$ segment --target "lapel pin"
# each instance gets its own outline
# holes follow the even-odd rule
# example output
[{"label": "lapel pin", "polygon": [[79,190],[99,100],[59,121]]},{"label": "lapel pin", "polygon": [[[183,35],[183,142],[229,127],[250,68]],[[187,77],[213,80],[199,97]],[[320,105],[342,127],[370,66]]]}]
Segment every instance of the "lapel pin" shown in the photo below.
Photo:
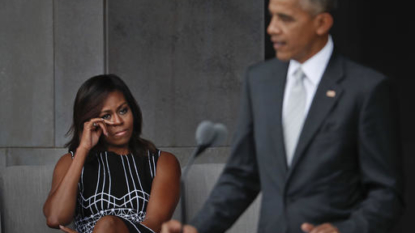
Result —
[{"label": "lapel pin", "polygon": [[326,92],[326,96],[332,98],[334,98],[336,96],[336,92],[333,90],[329,90]]}]

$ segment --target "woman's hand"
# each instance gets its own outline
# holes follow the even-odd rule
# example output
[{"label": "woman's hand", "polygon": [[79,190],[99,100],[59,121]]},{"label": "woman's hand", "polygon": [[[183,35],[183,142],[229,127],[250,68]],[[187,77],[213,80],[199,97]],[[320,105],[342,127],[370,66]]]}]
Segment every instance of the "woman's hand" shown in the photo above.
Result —
[{"label": "woman's hand", "polygon": [[69,233],[78,233],[76,231],[67,227],[60,225],[59,224],[60,229],[64,232]]},{"label": "woman's hand", "polygon": [[103,119],[101,118],[94,118],[89,121],[85,122],[84,125],[82,135],[80,141],[79,147],[84,149],[88,151],[94,147],[98,142],[101,135],[102,134],[108,136],[107,124],[109,125],[113,125],[114,123]]}]

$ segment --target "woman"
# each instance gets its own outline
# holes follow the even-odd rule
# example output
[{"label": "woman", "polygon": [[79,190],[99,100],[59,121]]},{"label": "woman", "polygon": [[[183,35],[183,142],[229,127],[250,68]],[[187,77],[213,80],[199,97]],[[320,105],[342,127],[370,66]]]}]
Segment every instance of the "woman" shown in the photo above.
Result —
[{"label": "woman", "polygon": [[[142,128],[142,115],[139,107],[127,86],[120,78],[114,75],[100,75],[89,79],[79,88],[74,105],[73,123],[70,131],[72,138],[67,145],[70,152],[62,156],[55,168],[50,192],[43,209],[49,227],[60,228],[66,232],[159,232],[163,222],[171,218],[179,198],[180,181],[180,167],[175,155],[157,150],[152,143],[140,137]],[[76,231],[63,226],[73,221],[75,225]]]}]

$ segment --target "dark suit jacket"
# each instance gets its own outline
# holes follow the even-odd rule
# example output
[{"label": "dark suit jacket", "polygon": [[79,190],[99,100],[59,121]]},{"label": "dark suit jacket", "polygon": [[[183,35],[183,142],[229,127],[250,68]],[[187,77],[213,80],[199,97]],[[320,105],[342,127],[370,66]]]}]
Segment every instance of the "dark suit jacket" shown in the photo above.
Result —
[{"label": "dark suit jacket", "polygon": [[[303,127],[291,167],[287,168],[282,127],[282,106],[288,63],[272,59],[249,68],[244,84],[238,126],[234,137],[231,156],[207,202],[192,222],[200,232],[218,233],[223,232],[230,227],[261,191],[262,198],[258,233],[299,233],[301,224],[305,222],[316,224],[329,222],[338,227],[341,233],[388,232],[400,216],[403,209],[400,151],[395,103],[390,82],[386,77],[370,69],[357,64],[341,56],[333,55],[323,76],[317,90]],[[335,91],[335,97],[328,96],[327,91]]]}]

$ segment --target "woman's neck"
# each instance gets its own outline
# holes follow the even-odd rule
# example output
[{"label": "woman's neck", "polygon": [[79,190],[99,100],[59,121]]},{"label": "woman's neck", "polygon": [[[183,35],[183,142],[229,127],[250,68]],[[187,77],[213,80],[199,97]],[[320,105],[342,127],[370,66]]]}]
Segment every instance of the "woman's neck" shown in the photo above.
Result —
[{"label": "woman's neck", "polygon": [[127,148],[125,147],[108,147],[107,150],[115,153],[121,155],[125,155],[130,153],[130,151],[128,147]]}]

